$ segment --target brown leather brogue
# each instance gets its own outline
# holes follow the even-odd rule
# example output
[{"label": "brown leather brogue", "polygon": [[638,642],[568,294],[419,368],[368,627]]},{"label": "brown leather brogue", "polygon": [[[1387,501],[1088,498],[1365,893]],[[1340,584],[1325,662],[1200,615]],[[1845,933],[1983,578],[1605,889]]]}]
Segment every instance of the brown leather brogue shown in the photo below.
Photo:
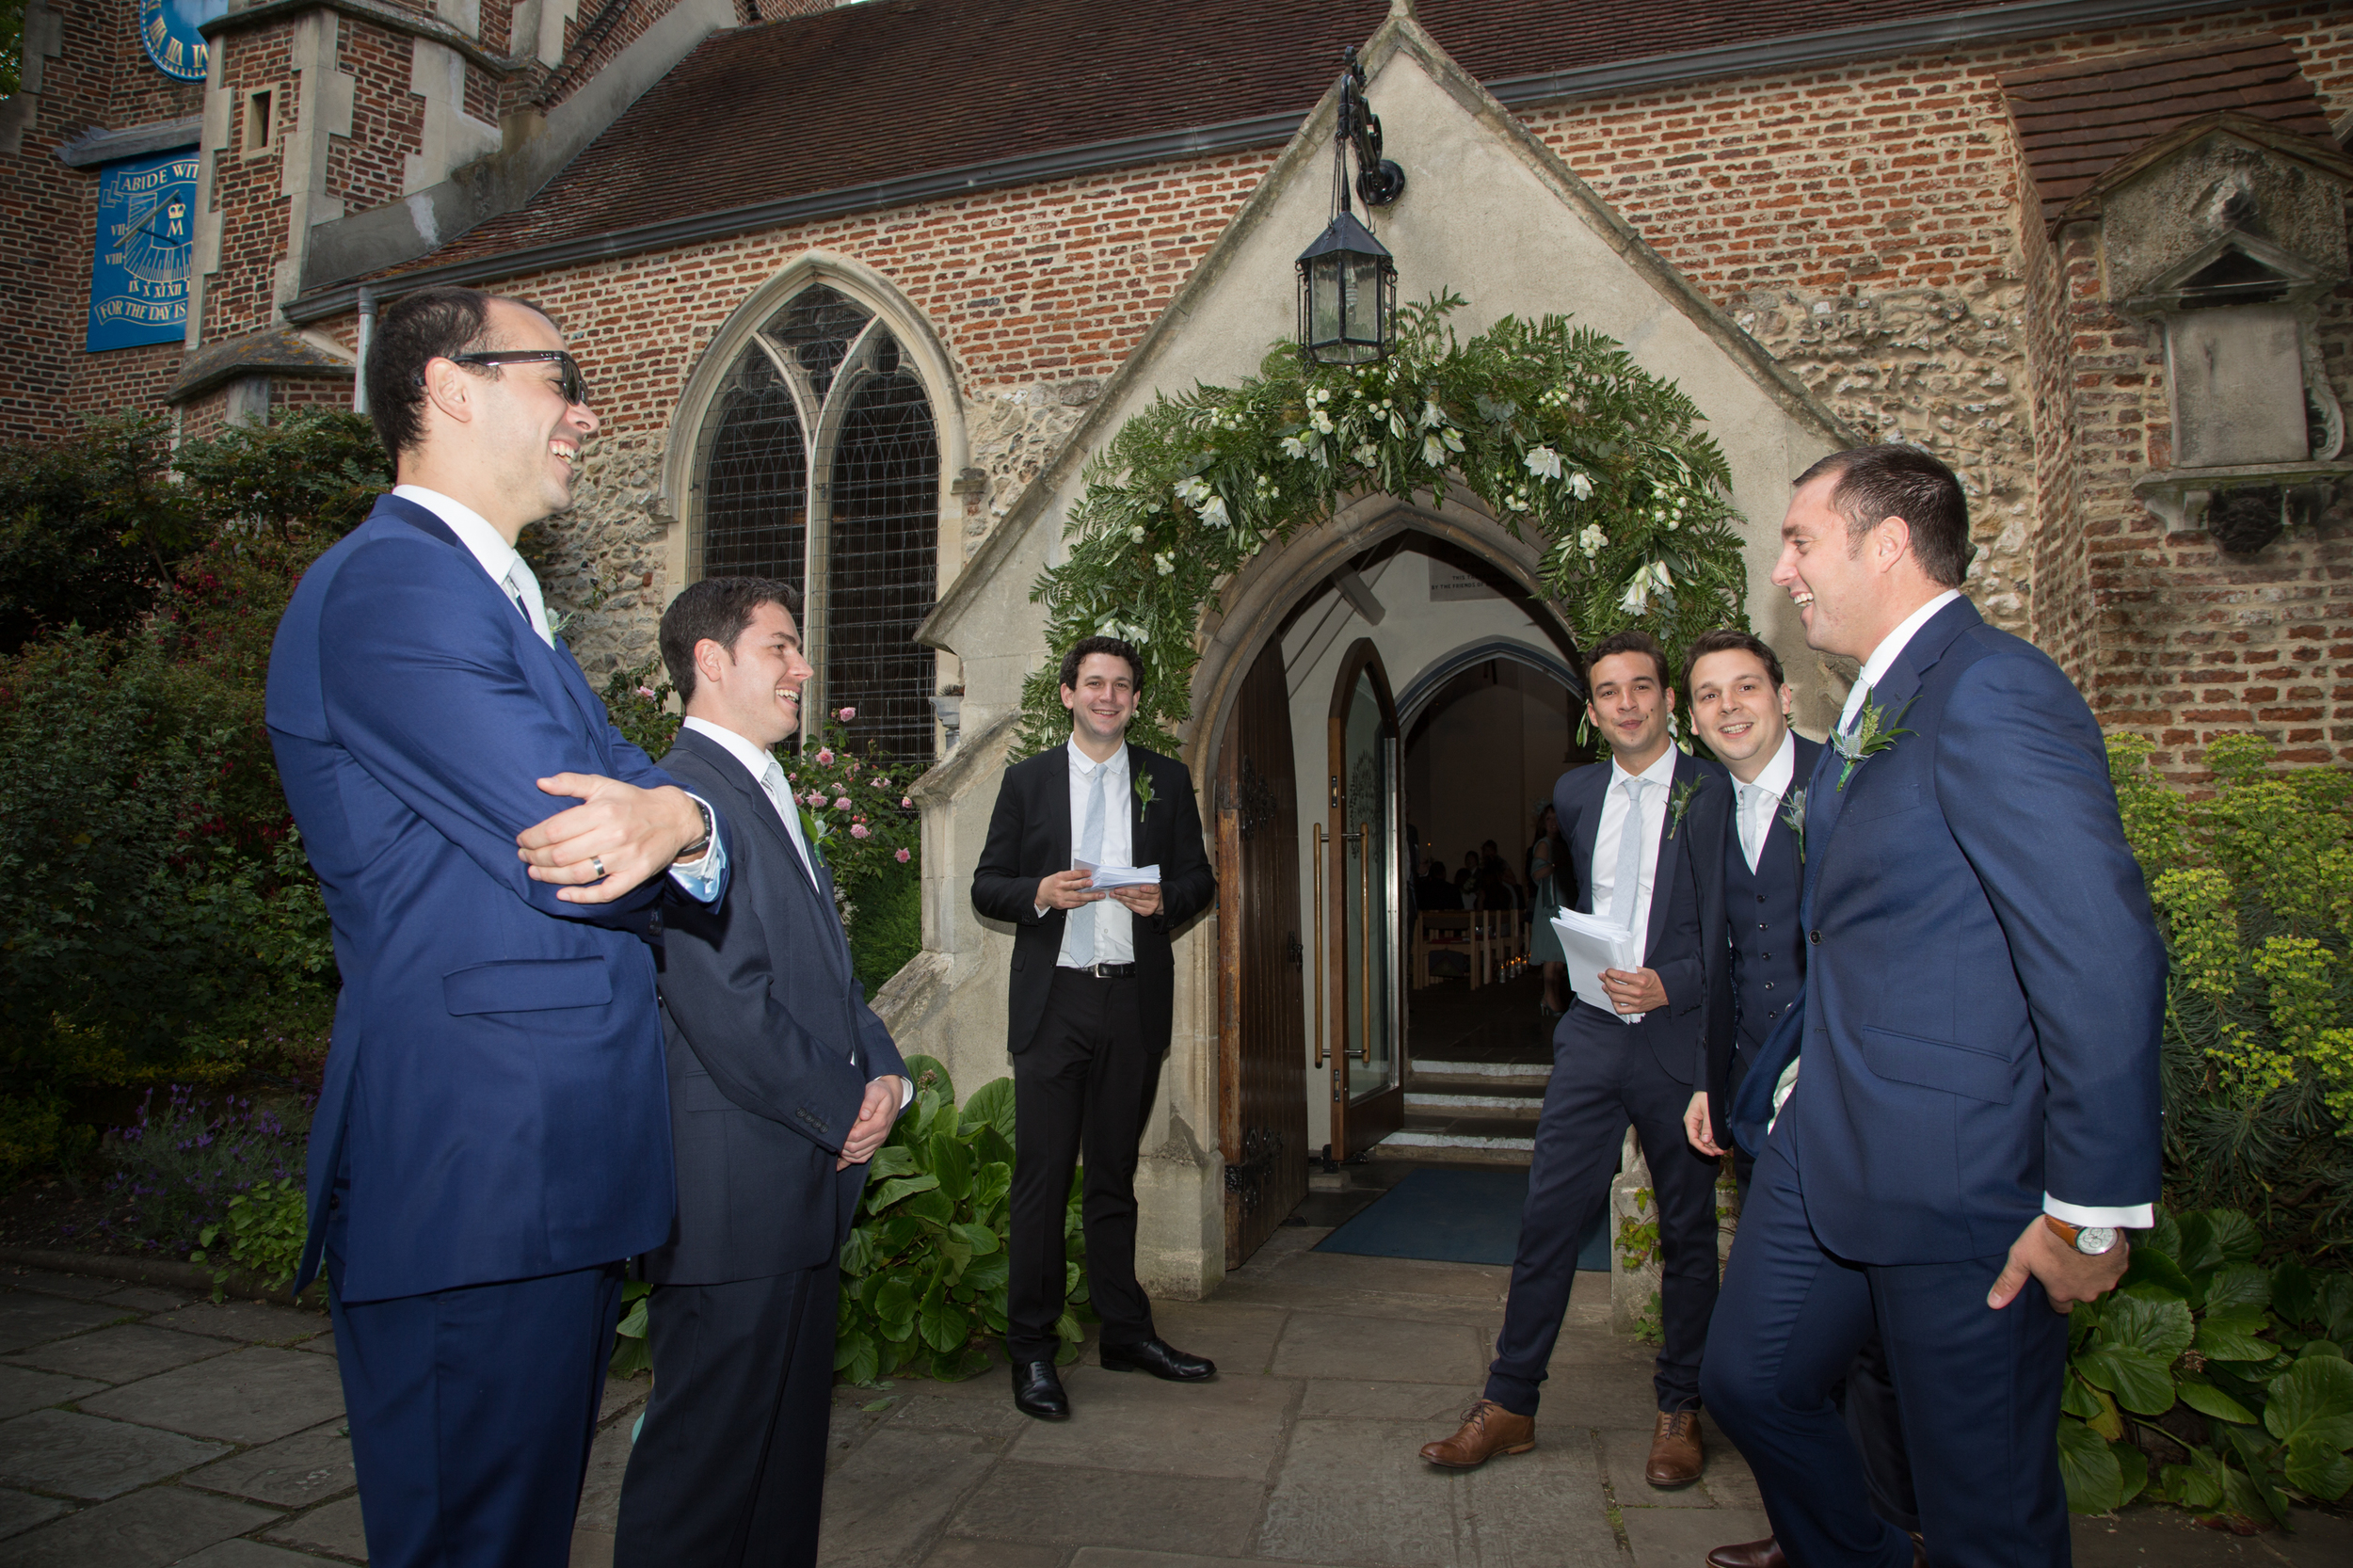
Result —
[{"label": "brown leather brogue", "polygon": [[1513,1414],[1492,1400],[1481,1399],[1471,1407],[1456,1433],[1445,1440],[1430,1443],[1419,1449],[1421,1459],[1437,1465],[1452,1468],[1476,1468],[1498,1453],[1516,1454],[1528,1451],[1534,1447],[1533,1417]]},{"label": "brown leather brogue", "polygon": [[1774,1537],[1769,1536],[1758,1541],[1720,1546],[1709,1551],[1705,1560],[1710,1568],[1788,1568],[1788,1560]]},{"label": "brown leather brogue", "polygon": [[1643,1478],[1651,1487],[1666,1490],[1676,1489],[1697,1482],[1703,1472],[1705,1461],[1696,1410],[1658,1414]]}]

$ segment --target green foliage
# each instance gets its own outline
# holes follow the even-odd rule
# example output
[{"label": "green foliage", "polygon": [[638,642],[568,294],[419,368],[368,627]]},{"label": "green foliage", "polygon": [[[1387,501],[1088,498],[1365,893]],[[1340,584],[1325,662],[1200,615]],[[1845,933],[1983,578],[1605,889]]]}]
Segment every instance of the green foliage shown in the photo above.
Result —
[{"label": "green foliage", "polygon": [[2269,1255],[2345,1257],[2353,1242],[2353,776],[2330,767],[2272,770],[2273,747],[2253,735],[2219,736],[2208,749],[2217,786],[2210,799],[2186,801],[2149,772],[2145,739],[2111,739],[2111,767],[2128,836],[2147,878],[2170,958],[2164,1052],[2167,1196],[2180,1206],[2244,1211]]},{"label": "green foliage", "polygon": [[922,949],[920,865],[912,861],[906,864],[885,863],[849,891],[856,917],[849,933],[856,975],[870,999]]},{"label": "green foliage", "polygon": [[650,1368],[648,1308],[653,1287],[646,1281],[632,1279],[623,1284],[623,1313],[616,1325],[615,1349],[609,1362],[609,1374],[616,1378],[627,1378]]},{"label": "green foliage", "polygon": [[[225,1219],[200,1232],[200,1248],[190,1254],[190,1262],[214,1264],[215,1302],[223,1300],[232,1264],[258,1277],[270,1288],[293,1284],[307,1238],[308,1222],[305,1185],[299,1177],[290,1177],[258,1184],[250,1192],[229,1199]],[[226,1262],[216,1255],[226,1252]]]},{"label": "green foliage", "polygon": [[2219,1517],[2288,1526],[2290,1500],[2336,1502],[2353,1489],[2353,1368],[2341,1347],[2353,1343],[2353,1272],[2319,1273],[2293,1258],[2267,1269],[2256,1262],[2261,1241],[2253,1221],[2234,1209],[2160,1212],[2155,1228],[2134,1236],[2130,1267],[2120,1290],[2095,1303],[2076,1305],[2070,1319],[2070,1361],[2061,1400],[2058,1455],[2072,1510],[2105,1513],[2143,1494]]},{"label": "green foliage", "polygon": [[[930,1057],[908,1058],[918,1096],[874,1157],[857,1223],[842,1251],[842,1288],[838,1321],[836,1371],[852,1383],[868,1384],[910,1366],[949,1381],[970,1376],[989,1365],[985,1341],[1006,1332],[1010,1185],[1013,1166],[1014,1097],[1012,1080],[1000,1078],[976,1091],[959,1112],[946,1069]],[[1075,1173],[1064,1222],[1069,1308],[1057,1324],[1064,1362],[1075,1357],[1087,1301],[1079,1197],[1080,1175]]]},{"label": "green foliage", "polygon": [[24,0],[0,0],[0,98],[7,98],[20,90],[22,75]]},{"label": "green foliage", "polygon": [[[1047,644],[1057,650],[1088,634],[1119,634],[1140,647],[1148,667],[1132,739],[1174,751],[1173,728],[1187,716],[1199,616],[1219,586],[1266,545],[1322,520],[1352,491],[1443,498],[1453,482],[1468,488],[1514,533],[1530,526],[1545,542],[1545,585],[1586,641],[1638,624],[1658,635],[1673,662],[1700,632],[1745,622],[1746,571],[1729,502],[1729,472],[1695,405],[1672,384],[1641,371],[1615,342],[1558,316],[1529,324],[1508,316],[1465,344],[1445,323],[1461,297],[1446,293],[1399,311],[1398,349],[1385,361],[1359,367],[1315,366],[1292,343],[1277,344],[1250,380],[1160,399],[1127,423],[1087,464],[1084,492],[1070,511],[1067,561],[1044,573],[1032,596],[1048,607]],[[1051,665],[1025,683],[1021,752],[1060,742],[1069,727]]]},{"label": "green foliage", "polygon": [[0,650],[13,652],[34,636],[75,624],[99,632],[126,632],[150,611],[170,576],[168,559],[185,551],[196,526],[184,495],[168,482],[168,429],[165,420],[126,415],[90,422],[79,435],[67,440],[0,447]]}]

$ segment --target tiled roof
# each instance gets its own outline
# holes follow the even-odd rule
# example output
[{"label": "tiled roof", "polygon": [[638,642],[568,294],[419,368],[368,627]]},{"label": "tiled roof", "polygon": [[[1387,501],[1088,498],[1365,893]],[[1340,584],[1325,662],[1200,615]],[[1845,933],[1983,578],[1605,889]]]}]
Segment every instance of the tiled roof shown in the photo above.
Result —
[{"label": "tiled roof", "polygon": [[2336,152],[2325,111],[2289,46],[2278,37],[2253,36],[2134,54],[2088,58],[2006,74],[2000,77],[2047,223],[2111,167],[2152,139],[2185,121],[2219,111],[2231,111],[2315,137]]},{"label": "tiled roof", "polygon": [[[712,36],[688,56],[524,207],[492,219],[402,270],[414,270],[1049,151],[1310,110],[1337,73],[1342,48],[1369,39],[1388,10],[1385,0],[875,0]],[[1703,49],[1984,9],[1984,0],[1419,0],[1419,22],[1469,73],[1490,83]]]}]

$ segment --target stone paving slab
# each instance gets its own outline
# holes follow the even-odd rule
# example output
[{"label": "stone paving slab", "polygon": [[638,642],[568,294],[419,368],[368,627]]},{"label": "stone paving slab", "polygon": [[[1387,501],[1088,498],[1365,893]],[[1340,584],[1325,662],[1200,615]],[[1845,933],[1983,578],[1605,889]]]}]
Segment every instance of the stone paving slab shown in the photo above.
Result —
[{"label": "stone paving slab", "polygon": [[[915,1560],[936,1537],[942,1523],[998,1461],[995,1443],[959,1432],[910,1431],[888,1426],[877,1428],[828,1479],[819,1560],[829,1568],[889,1568]],[[1005,1534],[1002,1530],[968,1533]]]},{"label": "stone paving slab", "polygon": [[1007,1452],[1023,1463],[1264,1481],[1283,1446],[1286,1428],[1300,1393],[1300,1384],[1287,1379],[1222,1376],[1207,1384],[1186,1384],[1083,1366],[1067,1368],[1064,1380],[1073,1408],[1070,1419],[1060,1422],[1025,1421]]},{"label": "stone paving slab", "polygon": [[1623,1568],[1623,1557],[1610,1518],[1598,1462],[1592,1447],[1562,1441],[1465,1474],[1459,1484],[1474,1552],[1463,1560],[1500,1568]]},{"label": "stone paving slab", "polygon": [[0,1423],[0,1480],[91,1501],[105,1500],[228,1453],[228,1446],[88,1415],[48,1409]]},{"label": "stone paving slab", "polygon": [[124,1307],[143,1312],[168,1312],[192,1304],[193,1298],[186,1293],[140,1285],[132,1285],[111,1290],[97,1299],[104,1304]]},{"label": "stone paving slab", "polygon": [[1637,1568],[1695,1568],[1704,1561],[1707,1551],[1718,1545],[1756,1540],[1771,1533],[1771,1526],[1762,1510],[1728,1509],[1690,1510],[1668,1508],[1622,1506],[1620,1513]]},{"label": "stone paving slab", "polygon": [[1035,1544],[1121,1545],[1234,1557],[1246,1547],[1265,1488],[1257,1481],[1031,1464],[1003,1461],[952,1516],[948,1533]]},{"label": "stone paving slab", "polygon": [[32,1411],[61,1404],[104,1388],[101,1383],[8,1366],[0,1366],[0,1420]]},{"label": "stone paving slab", "polygon": [[0,1270],[0,1287],[24,1289],[79,1300],[94,1302],[124,1288],[121,1280],[64,1273],[40,1269],[11,1267]]},{"label": "stone paving slab", "polygon": [[1307,1378],[1342,1378],[1377,1369],[1382,1381],[1393,1383],[1432,1383],[1454,1385],[1482,1381],[1492,1354],[1492,1334],[1461,1323],[1294,1312],[1273,1358],[1273,1371],[1279,1376]]},{"label": "stone paving slab", "polygon": [[114,1499],[56,1522],[8,1544],[8,1568],[152,1568],[178,1561],[218,1542],[246,1534],[270,1522],[275,1513],[244,1503],[173,1487],[156,1487]]},{"label": "stone paving slab", "polygon": [[129,1310],[79,1302],[24,1290],[0,1291],[0,1353],[10,1353],[70,1335],[129,1320],[135,1315]]},{"label": "stone paving slab", "polygon": [[340,1417],[265,1445],[250,1448],[196,1470],[184,1478],[186,1484],[290,1510],[303,1508],[356,1488],[356,1478],[347,1429]]},{"label": "stone paving slab", "polygon": [[152,1325],[250,1343],[291,1345],[329,1332],[331,1325],[325,1312],[251,1303],[231,1302],[217,1304],[207,1302],[192,1304],[178,1310],[147,1320]]},{"label": "stone paving slab", "polygon": [[72,1505],[59,1499],[42,1496],[10,1488],[0,1488],[0,1540],[18,1535],[69,1510]]},{"label": "stone paving slab", "polygon": [[1185,1351],[1215,1362],[1221,1374],[1257,1375],[1268,1373],[1286,1314],[1277,1307],[1253,1308],[1215,1302],[1154,1304],[1155,1327],[1163,1340]]},{"label": "stone paving slab", "polygon": [[275,1347],[249,1346],[232,1353],[171,1370],[82,1400],[83,1410],[187,1434],[248,1444],[265,1444],[344,1413],[339,1369],[334,1363]]},{"label": "stone paving slab", "polygon": [[[922,1568],[1060,1568],[1065,1554],[1064,1548],[1048,1545],[964,1538],[943,1539],[922,1560]],[[1122,1559],[1137,1555],[1102,1548],[1080,1548],[1075,1559],[1110,1556]],[[1172,1565],[1222,1560],[1147,1554]]]},{"label": "stone paving slab", "polygon": [[326,1504],[305,1514],[298,1515],[263,1532],[270,1541],[300,1546],[312,1546],[337,1556],[365,1560],[366,1555],[365,1537],[359,1497],[355,1496]]},{"label": "stone paving slab", "polygon": [[179,1568],[319,1568],[329,1560],[246,1539],[236,1539],[220,1543],[192,1556],[180,1560]]},{"label": "stone paving slab", "polygon": [[16,1363],[111,1384],[133,1382],[197,1361],[229,1352],[233,1346],[216,1338],[152,1327],[144,1323],[125,1323],[24,1350],[13,1358]]},{"label": "stone paving slab", "polygon": [[1295,1425],[1280,1475],[1273,1489],[1252,1547],[1256,1555],[1309,1561],[1367,1563],[1388,1568],[1452,1568],[1475,1548],[1465,1535],[1460,1474],[1437,1470],[1417,1458],[1418,1444],[1427,1440],[1417,1426],[1390,1422],[1301,1420]]}]

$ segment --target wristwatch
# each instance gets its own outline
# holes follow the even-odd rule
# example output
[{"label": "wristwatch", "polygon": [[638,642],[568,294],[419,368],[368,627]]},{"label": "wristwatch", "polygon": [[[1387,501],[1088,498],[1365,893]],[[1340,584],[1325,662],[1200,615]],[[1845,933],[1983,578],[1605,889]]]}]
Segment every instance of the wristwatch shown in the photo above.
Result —
[{"label": "wristwatch", "polygon": [[678,852],[674,857],[674,864],[693,864],[708,854],[716,828],[712,809],[699,798],[689,793],[688,798],[696,808],[701,817],[703,831],[699,838]]},{"label": "wristwatch", "polygon": [[2092,1256],[2103,1256],[2111,1252],[2121,1243],[2121,1232],[2114,1227],[2100,1225],[2079,1227],[2047,1214],[2043,1219],[2055,1235],[2080,1254]]}]

